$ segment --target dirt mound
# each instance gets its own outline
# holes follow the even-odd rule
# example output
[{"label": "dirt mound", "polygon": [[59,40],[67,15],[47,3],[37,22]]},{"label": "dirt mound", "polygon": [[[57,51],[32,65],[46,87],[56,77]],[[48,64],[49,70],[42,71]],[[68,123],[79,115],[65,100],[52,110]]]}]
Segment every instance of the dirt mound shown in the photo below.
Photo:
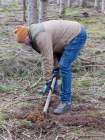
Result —
[{"label": "dirt mound", "polygon": [[34,123],[35,127],[40,128],[42,128],[43,133],[44,132],[48,132],[49,129],[53,129],[56,125],[55,119],[54,121],[52,117],[48,115],[44,115],[43,113],[38,110],[34,110],[32,113],[31,111],[29,115],[28,115],[26,119],[29,121],[32,121],[30,122]]},{"label": "dirt mound", "polygon": [[37,127],[46,128],[44,127],[48,128],[52,125],[56,123],[55,122],[54,119],[52,122],[52,118],[50,114],[52,114],[53,110],[53,108],[57,105],[59,101],[58,102],[58,98],[57,96],[53,96],[51,100],[49,108],[48,113],[47,115],[43,114],[43,108],[45,104],[45,102],[46,100],[43,101],[38,104],[40,105],[38,105],[34,108],[28,108],[24,107],[17,109],[11,111],[11,114],[12,112],[15,116],[15,118],[20,119],[27,119],[27,120],[32,122],[33,124],[34,122]]},{"label": "dirt mound", "polygon": [[49,107],[48,114],[47,115],[43,114],[43,108],[45,104],[45,101],[40,104],[39,105],[38,107],[30,112],[29,113],[26,118],[28,120],[34,123],[39,127],[41,127],[45,129],[45,128],[49,128],[53,126],[54,124],[55,126],[55,120],[53,120],[52,115],[49,114],[52,114],[53,110],[53,108],[57,105],[59,101],[58,102],[58,97],[57,96],[53,96],[51,99],[50,106]]},{"label": "dirt mound", "polygon": [[46,123],[44,115],[38,110],[34,110],[34,111],[29,113],[27,116],[27,120],[33,121],[32,122],[37,124],[38,126],[42,126]]}]

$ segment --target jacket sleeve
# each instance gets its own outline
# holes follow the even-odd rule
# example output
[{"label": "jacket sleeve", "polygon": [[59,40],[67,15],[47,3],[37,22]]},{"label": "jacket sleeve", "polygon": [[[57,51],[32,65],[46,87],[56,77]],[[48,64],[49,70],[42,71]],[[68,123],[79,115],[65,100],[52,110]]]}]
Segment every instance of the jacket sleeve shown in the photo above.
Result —
[{"label": "jacket sleeve", "polygon": [[37,36],[36,41],[36,42],[40,50],[41,55],[42,57],[42,61],[43,59],[42,64],[43,76],[46,81],[52,78],[51,77],[51,76],[54,63],[53,56],[53,51],[52,42],[52,38],[50,34],[45,32],[42,32]]}]

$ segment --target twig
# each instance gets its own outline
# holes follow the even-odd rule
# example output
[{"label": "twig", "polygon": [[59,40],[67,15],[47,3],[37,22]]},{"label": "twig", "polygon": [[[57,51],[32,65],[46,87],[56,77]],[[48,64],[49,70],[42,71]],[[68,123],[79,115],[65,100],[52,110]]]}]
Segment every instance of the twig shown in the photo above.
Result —
[{"label": "twig", "polygon": [[41,139],[42,135],[42,129],[41,127],[40,136],[39,134],[39,139]]},{"label": "twig", "polygon": [[66,136],[62,135],[57,135],[55,139],[56,140],[58,140],[60,138],[64,138]]},{"label": "twig", "polygon": [[23,132],[22,134],[27,137],[30,138],[31,136]]},{"label": "twig", "polygon": [[83,136],[78,136],[78,138],[89,137],[101,137],[105,138],[105,135],[85,135]]},{"label": "twig", "polygon": [[2,125],[2,126],[7,132],[9,136],[10,140],[14,140],[12,138],[12,136],[9,130],[6,126]]},{"label": "twig", "polygon": [[104,64],[96,65],[92,64],[94,65],[85,65],[80,67],[87,67],[85,66],[92,67],[105,67],[105,65]]},{"label": "twig", "polygon": [[8,139],[4,137],[0,135],[0,136],[3,140],[7,140]]},{"label": "twig", "polygon": [[31,88],[35,87],[39,84],[42,79],[42,78],[41,76],[37,82],[34,82],[36,83],[32,85]]}]

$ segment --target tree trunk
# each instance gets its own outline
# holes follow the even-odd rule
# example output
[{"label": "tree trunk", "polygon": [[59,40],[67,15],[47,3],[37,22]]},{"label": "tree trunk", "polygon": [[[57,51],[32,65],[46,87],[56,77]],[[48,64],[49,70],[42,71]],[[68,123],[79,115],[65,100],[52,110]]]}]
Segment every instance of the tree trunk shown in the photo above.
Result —
[{"label": "tree trunk", "polygon": [[94,4],[94,8],[97,8],[98,6],[98,0],[95,0]]},{"label": "tree trunk", "polygon": [[0,6],[2,6],[2,2],[3,4],[2,0],[0,0]]},{"label": "tree trunk", "polygon": [[23,0],[23,21],[27,22],[26,21],[26,0]]},{"label": "tree trunk", "polygon": [[100,6],[99,1],[100,0],[95,0],[94,7],[94,8],[99,9]]},{"label": "tree trunk", "polygon": [[102,13],[105,13],[105,0],[102,0],[101,9]]},{"label": "tree trunk", "polygon": [[48,0],[40,0],[39,3],[39,22],[43,22],[43,21],[47,20],[47,12]]},{"label": "tree trunk", "polygon": [[60,5],[60,0],[57,0],[57,5]]},{"label": "tree trunk", "polygon": [[65,0],[60,0],[60,11],[59,9],[60,16],[64,14],[65,10],[65,6],[66,4]]},{"label": "tree trunk", "polygon": [[67,0],[67,7],[70,7],[71,5],[71,0]]},{"label": "tree trunk", "polygon": [[37,0],[28,0],[28,23],[29,25],[33,23],[37,23],[38,22],[38,18],[37,5]]},{"label": "tree trunk", "polygon": [[85,7],[87,4],[86,0],[79,0],[80,3],[78,4],[82,7]]},{"label": "tree trunk", "polygon": [[79,6],[82,6],[83,4],[83,0],[79,0]]}]

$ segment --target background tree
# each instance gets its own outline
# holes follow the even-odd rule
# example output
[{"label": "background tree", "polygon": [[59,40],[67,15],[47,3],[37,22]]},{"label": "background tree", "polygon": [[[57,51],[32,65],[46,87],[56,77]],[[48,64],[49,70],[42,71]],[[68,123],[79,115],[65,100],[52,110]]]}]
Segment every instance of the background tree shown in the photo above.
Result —
[{"label": "background tree", "polygon": [[27,0],[23,0],[23,21],[27,22],[26,21],[26,8],[27,10],[26,6],[27,8],[26,1]]},{"label": "background tree", "polygon": [[64,14],[65,10],[66,2],[66,0],[60,0],[60,7],[59,12],[60,16]]},{"label": "background tree", "polygon": [[38,21],[38,15],[37,4],[37,0],[28,0],[28,24],[37,23]]},{"label": "background tree", "polygon": [[99,0],[95,0],[94,4],[94,8],[99,9],[100,7],[100,1]]},{"label": "background tree", "polygon": [[67,7],[70,7],[71,5],[71,0],[67,0]]},{"label": "background tree", "polygon": [[57,0],[57,5],[60,5],[60,0]]},{"label": "background tree", "polygon": [[101,12],[104,13],[105,13],[105,0],[102,0],[101,7]]},{"label": "background tree", "polygon": [[82,8],[83,7],[87,6],[87,1],[85,0],[79,0],[79,4]]},{"label": "background tree", "polygon": [[98,5],[99,0],[95,0],[94,5],[95,9],[96,7],[97,9]]},{"label": "background tree", "polygon": [[43,22],[43,21],[47,20],[47,12],[48,0],[39,0],[39,22]]}]

